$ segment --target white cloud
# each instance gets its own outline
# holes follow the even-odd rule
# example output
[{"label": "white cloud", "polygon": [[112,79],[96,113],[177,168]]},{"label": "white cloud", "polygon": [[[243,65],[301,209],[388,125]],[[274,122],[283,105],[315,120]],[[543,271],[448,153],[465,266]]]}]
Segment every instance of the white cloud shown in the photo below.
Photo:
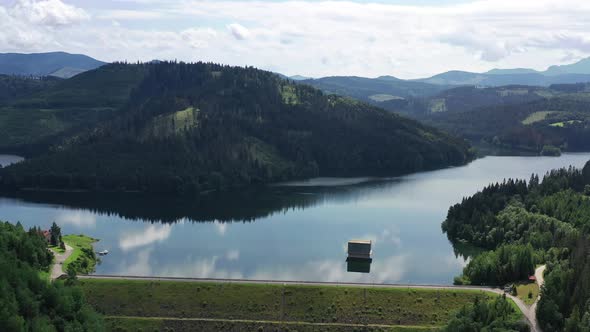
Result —
[{"label": "white cloud", "polygon": [[512,51],[507,45],[500,41],[495,41],[493,36],[488,36],[484,38],[480,35],[476,33],[461,31],[456,31],[456,32],[440,36],[439,41],[455,46],[462,47],[470,52],[471,52],[484,61],[491,62],[495,62],[504,58],[510,55]]},{"label": "white cloud", "polygon": [[126,251],[132,249],[144,246],[157,242],[161,242],[165,240],[170,236],[172,227],[170,224],[164,224],[162,225],[150,225],[146,228],[140,231],[135,233],[127,234],[121,237],[119,241],[119,246],[122,250]]},{"label": "white cloud", "polygon": [[59,0],[44,0],[40,1],[30,0],[18,0],[17,2],[11,11],[12,16],[22,18],[31,23],[35,24],[55,27],[64,26],[75,24],[88,20],[90,17],[88,13],[84,10],[67,4]]},{"label": "white cloud", "polygon": [[235,23],[232,23],[227,26],[229,30],[234,37],[234,38],[238,40],[242,40],[246,39],[251,36],[249,35],[251,34],[249,30],[243,26],[239,24]]},{"label": "white cloud", "polygon": [[590,2],[575,0],[480,0],[455,4],[418,6],[407,0],[407,5],[345,1],[230,1],[222,0],[134,1],[132,10],[118,2],[101,2],[99,11],[90,7],[78,8],[58,0],[32,1],[19,0],[14,6],[0,5],[0,51],[46,51],[59,49],[72,52],[85,53],[103,60],[126,60],[176,59],[190,61],[211,61],[235,65],[251,65],[288,74],[300,74],[308,76],[345,75],[375,76],[389,74],[404,78],[421,77],[452,69],[483,71],[496,67],[530,67],[543,70],[549,65],[563,63],[565,55],[574,54],[577,59],[590,55],[590,19]]},{"label": "white cloud", "polygon": [[193,48],[204,48],[208,47],[210,41],[217,36],[217,32],[210,28],[192,28],[184,30],[180,33],[182,39],[189,45]]}]

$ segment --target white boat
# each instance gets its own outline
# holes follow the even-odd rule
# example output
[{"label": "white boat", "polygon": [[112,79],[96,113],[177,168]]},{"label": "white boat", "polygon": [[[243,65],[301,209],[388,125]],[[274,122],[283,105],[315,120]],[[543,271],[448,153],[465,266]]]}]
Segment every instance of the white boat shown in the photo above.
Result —
[{"label": "white boat", "polygon": [[98,254],[102,256],[107,255],[109,253],[108,250],[102,250],[104,251],[100,251]]}]

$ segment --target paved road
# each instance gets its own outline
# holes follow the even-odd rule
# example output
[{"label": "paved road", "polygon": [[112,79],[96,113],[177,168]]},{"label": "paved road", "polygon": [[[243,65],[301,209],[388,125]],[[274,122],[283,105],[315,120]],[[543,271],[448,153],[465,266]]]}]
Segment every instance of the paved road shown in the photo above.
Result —
[{"label": "paved road", "polygon": [[62,254],[56,253],[54,250],[55,261],[52,267],[51,274],[51,280],[54,280],[65,274],[66,274],[63,270],[63,264],[67,258],[71,255],[73,251],[72,247],[66,244],[65,246],[66,248],[65,252]]},{"label": "paved road", "polygon": [[230,283],[245,284],[268,284],[291,285],[304,285],[327,286],[351,286],[368,287],[391,288],[408,288],[431,289],[453,289],[478,290],[498,293],[502,293],[502,289],[483,286],[466,286],[444,285],[427,285],[405,284],[392,284],[370,283],[338,282],[295,281],[267,280],[235,279],[198,278],[170,277],[136,276],[106,275],[80,275],[79,279],[111,279],[134,280],[161,281],[192,282]]}]

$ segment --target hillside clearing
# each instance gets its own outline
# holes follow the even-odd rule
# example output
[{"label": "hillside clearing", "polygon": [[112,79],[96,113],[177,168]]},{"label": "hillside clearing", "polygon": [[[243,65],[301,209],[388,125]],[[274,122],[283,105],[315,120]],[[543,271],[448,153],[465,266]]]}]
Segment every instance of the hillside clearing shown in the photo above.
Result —
[{"label": "hillside clearing", "polygon": [[94,251],[92,243],[97,242],[98,240],[81,234],[79,235],[67,235],[63,236],[64,243],[72,247],[74,252],[67,258],[63,264],[63,270],[68,272],[68,265],[74,264],[78,273],[89,273],[93,271],[97,261],[94,255]]},{"label": "hillside clearing", "polygon": [[526,118],[522,120],[522,124],[525,125],[529,125],[546,119],[548,115],[549,115],[555,112],[549,111],[539,111],[531,114]]}]

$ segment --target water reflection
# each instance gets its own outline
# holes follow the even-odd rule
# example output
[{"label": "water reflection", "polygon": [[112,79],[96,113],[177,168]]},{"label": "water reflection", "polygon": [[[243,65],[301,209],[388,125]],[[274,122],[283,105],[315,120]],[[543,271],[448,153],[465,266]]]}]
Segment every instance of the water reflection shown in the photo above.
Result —
[{"label": "water reflection", "polygon": [[131,220],[141,219],[146,221],[172,223],[183,221],[206,222],[215,222],[220,229],[220,233],[224,233],[222,222],[248,222],[278,214],[284,214],[290,211],[304,209],[321,204],[355,202],[366,197],[370,194],[375,195],[385,192],[403,179],[383,179],[349,185],[330,187],[311,187],[304,191],[297,187],[268,187],[250,188],[238,191],[230,192],[213,193],[198,197],[163,197],[137,193],[111,193],[107,194],[55,192],[33,192],[3,193],[4,196],[30,203],[37,203],[57,205],[73,209],[84,209],[93,213],[99,213]]},{"label": "water reflection", "polygon": [[13,155],[1,155],[0,153],[0,168],[8,166],[12,164],[17,163],[24,160],[24,158],[19,156]]},{"label": "water reflection", "polygon": [[151,225],[139,232],[134,232],[130,234],[123,234],[119,241],[119,246],[122,250],[126,251],[132,249],[145,246],[157,242],[161,242],[165,240],[170,236],[171,232],[171,227],[168,223],[163,225]]},{"label": "water reflection", "polygon": [[[439,228],[450,206],[491,182],[501,181],[506,177],[528,178],[532,172],[543,173],[554,168],[572,165],[581,166],[590,158],[590,154],[571,154],[556,158],[493,157],[478,160],[468,166],[410,175],[394,179],[363,179],[362,184],[352,180],[337,186],[324,187],[326,180],[303,186],[275,186],[268,188],[252,188],[232,193],[218,193],[198,198],[165,198],[134,194],[111,194],[107,195],[55,193],[23,193],[0,199],[0,219],[22,222],[26,227],[37,226],[48,228],[54,220],[61,226],[64,233],[85,233],[101,240],[94,245],[97,251],[108,249],[109,255],[103,257],[97,273],[102,274],[291,280],[393,283],[450,284],[465,264],[470,254],[463,248],[453,248]],[[347,241],[356,238],[373,240],[374,256],[368,273],[349,272],[350,268],[345,259]]]},{"label": "water reflection", "polygon": [[348,258],[347,261],[347,272],[369,273],[370,273],[371,264],[372,262],[371,260],[363,259],[358,259]]}]

